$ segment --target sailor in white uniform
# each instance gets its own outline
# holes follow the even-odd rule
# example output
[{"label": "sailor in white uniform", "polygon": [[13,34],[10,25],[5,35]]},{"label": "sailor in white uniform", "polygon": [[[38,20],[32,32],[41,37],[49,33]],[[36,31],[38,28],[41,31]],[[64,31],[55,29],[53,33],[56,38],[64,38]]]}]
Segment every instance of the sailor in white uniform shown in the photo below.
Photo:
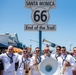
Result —
[{"label": "sailor in white uniform", "polygon": [[[62,66],[62,62],[61,53],[61,46],[57,46],[56,49],[56,53],[55,54],[51,54],[51,57],[55,59],[56,61],[57,59],[57,61],[61,70]],[[60,72],[59,75],[61,74],[61,73],[60,69],[59,71]]]},{"label": "sailor in white uniform", "polygon": [[40,55],[40,49],[41,48],[37,47],[35,49],[35,55],[34,53],[31,59],[30,67],[31,71],[31,75],[40,75],[40,73],[38,69],[38,67],[40,60],[39,53]]},{"label": "sailor in white uniform", "polygon": [[[21,54],[18,58],[19,62],[18,68],[16,74],[17,75],[26,75],[26,69],[27,71],[27,68],[29,73],[29,68],[30,60],[28,59],[28,55],[27,50],[23,50],[22,55]],[[26,67],[26,65],[27,65],[27,66]]]},{"label": "sailor in white uniform", "polygon": [[76,47],[74,47],[73,50],[73,55],[75,63],[74,61],[72,69],[73,71],[73,75],[76,75]]},{"label": "sailor in white uniform", "polygon": [[55,54],[51,54],[51,56],[59,62],[59,64],[60,66],[62,62],[61,53],[61,46],[57,46],[56,49],[56,53]]},{"label": "sailor in white uniform", "polygon": [[44,55],[41,56],[41,61],[42,61],[47,58],[51,56],[49,49],[49,47],[45,47],[44,50]]},{"label": "sailor in white uniform", "polygon": [[14,75],[15,67],[15,63],[18,62],[18,54],[14,53],[13,52],[13,46],[9,46],[8,48],[8,52],[5,53],[0,55],[0,59],[4,60],[3,61],[4,67],[3,75]]},{"label": "sailor in white uniform", "polygon": [[[51,54],[48,47],[47,46],[44,50],[45,54],[41,56],[41,61],[42,61],[47,58],[51,57],[58,61],[60,67],[61,69],[62,58],[60,57],[61,53],[61,48],[62,47],[58,46],[56,48],[56,54]],[[59,74],[60,74],[60,73],[59,72]]]},{"label": "sailor in white uniform", "polygon": [[72,69],[72,65],[74,62],[73,57],[71,55],[67,54],[66,49],[67,48],[63,46],[61,49],[62,56],[61,54],[62,62],[62,75],[73,75]]}]

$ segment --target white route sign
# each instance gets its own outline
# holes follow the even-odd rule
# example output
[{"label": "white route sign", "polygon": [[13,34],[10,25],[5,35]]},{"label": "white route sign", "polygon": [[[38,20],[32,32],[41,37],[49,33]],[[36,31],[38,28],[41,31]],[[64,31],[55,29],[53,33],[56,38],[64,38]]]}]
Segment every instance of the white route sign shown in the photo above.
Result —
[{"label": "white route sign", "polygon": [[48,25],[37,25],[33,24],[35,25],[31,24],[25,24],[24,26],[24,30],[27,31],[56,31],[56,25],[48,24],[50,25],[46,24]]},{"label": "white route sign", "polygon": [[49,16],[49,11],[45,8],[44,8],[38,7],[40,8],[35,8],[35,10],[33,10],[32,15],[32,19],[34,23],[38,25],[38,24],[42,25],[48,22],[50,15]]},{"label": "white route sign", "polygon": [[24,30],[27,31],[56,31],[56,25],[54,24],[48,24],[48,21],[50,17],[49,10],[55,8],[56,8],[56,0],[25,0],[25,7],[27,8],[31,8],[32,10],[31,19],[32,17],[33,24],[25,24],[24,26]]},{"label": "white route sign", "polygon": [[25,0],[25,6],[26,8],[37,7],[45,7],[56,8],[56,0]]}]

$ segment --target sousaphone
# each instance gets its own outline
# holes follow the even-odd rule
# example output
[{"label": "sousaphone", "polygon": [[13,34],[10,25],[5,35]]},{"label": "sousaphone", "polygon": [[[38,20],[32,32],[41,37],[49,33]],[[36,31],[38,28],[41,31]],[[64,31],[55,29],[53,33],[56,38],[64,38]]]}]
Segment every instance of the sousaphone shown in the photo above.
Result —
[{"label": "sousaphone", "polygon": [[58,63],[54,58],[50,57],[45,59],[39,64],[39,70],[41,74],[42,75],[59,75],[60,73],[60,67]]}]

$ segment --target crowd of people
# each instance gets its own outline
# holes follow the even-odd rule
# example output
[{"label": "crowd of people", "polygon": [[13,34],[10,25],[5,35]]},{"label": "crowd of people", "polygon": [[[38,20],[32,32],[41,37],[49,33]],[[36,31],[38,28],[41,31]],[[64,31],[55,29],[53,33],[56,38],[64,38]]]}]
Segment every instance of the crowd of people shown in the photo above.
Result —
[{"label": "crowd of people", "polygon": [[28,52],[28,51],[27,49],[23,49],[22,52],[22,54],[14,53],[13,52],[13,46],[9,46],[8,48],[8,52],[0,54],[0,75],[41,75],[39,68],[40,67],[38,67],[41,62],[47,58],[50,58],[51,57],[58,62],[59,65],[61,70],[59,71],[59,75],[76,75],[76,47],[73,48],[73,52],[72,54],[68,54],[66,48],[66,47],[62,46],[64,47],[58,46],[56,48],[56,53],[54,54],[51,53],[49,47],[45,47],[44,49],[44,53],[43,51],[42,55],[40,55],[40,48],[38,47],[37,46],[32,54]]}]

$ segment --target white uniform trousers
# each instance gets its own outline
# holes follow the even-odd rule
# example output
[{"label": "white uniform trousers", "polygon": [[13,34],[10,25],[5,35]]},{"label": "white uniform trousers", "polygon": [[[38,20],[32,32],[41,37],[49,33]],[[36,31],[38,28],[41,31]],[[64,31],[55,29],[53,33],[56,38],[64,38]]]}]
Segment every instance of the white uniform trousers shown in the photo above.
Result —
[{"label": "white uniform trousers", "polygon": [[41,74],[37,71],[33,70],[31,74],[32,75],[39,75]]},{"label": "white uniform trousers", "polygon": [[35,66],[32,66],[31,69],[31,75],[41,75],[39,71],[37,71]]},{"label": "white uniform trousers", "polygon": [[23,69],[22,70],[18,69],[16,73],[16,75],[25,75],[25,73]]},{"label": "white uniform trousers", "polygon": [[14,72],[15,71],[5,71],[4,70],[3,75],[15,75]]}]

